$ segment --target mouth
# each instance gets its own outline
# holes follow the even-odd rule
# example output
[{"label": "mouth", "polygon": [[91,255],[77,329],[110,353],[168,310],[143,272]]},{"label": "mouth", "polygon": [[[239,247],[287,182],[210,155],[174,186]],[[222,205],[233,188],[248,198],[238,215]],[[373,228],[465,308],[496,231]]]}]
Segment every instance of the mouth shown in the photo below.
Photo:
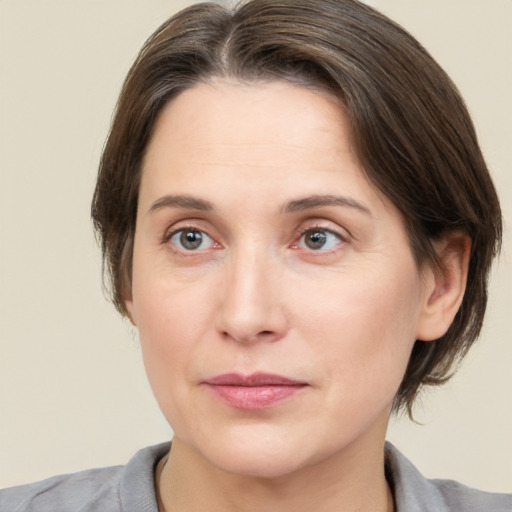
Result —
[{"label": "mouth", "polygon": [[203,382],[210,390],[214,395],[225,403],[235,408],[251,410],[270,408],[285,400],[289,399],[299,393],[309,385],[305,382],[292,379],[279,375],[259,372],[248,375],[233,373],[224,374],[209,378]]}]

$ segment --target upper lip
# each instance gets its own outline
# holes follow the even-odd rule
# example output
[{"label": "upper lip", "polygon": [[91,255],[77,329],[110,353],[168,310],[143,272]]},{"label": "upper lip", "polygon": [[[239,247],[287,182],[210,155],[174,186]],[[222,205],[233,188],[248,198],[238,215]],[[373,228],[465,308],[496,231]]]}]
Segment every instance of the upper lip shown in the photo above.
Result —
[{"label": "upper lip", "polygon": [[261,372],[258,372],[247,375],[236,373],[228,373],[219,375],[209,378],[204,381],[206,384],[224,386],[243,386],[248,387],[271,386],[303,386],[307,384],[303,381],[295,380],[281,375]]}]

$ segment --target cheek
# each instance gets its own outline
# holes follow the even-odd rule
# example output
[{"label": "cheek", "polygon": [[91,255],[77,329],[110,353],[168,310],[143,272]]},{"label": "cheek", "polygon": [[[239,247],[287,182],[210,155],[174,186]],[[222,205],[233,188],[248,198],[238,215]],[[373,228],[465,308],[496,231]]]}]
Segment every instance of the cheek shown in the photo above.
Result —
[{"label": "cheek", "polygon": [[136,314],[136,322],[143,344],[155,350],[179,352],[190,345],[190,340],[196,337],[196,332],[204,327],[204,319],[209,317],[213,296],[207,291],[215,288],[209,277],[194,281],[189,278],[187,272],[176,272],[167,260],[165,252],[158,252],[152,257],[134,252],[133,306]]},{"label": "cheek", "polygon": [[138,311],[140,320],[138,327],[144,366],[149,383],[161,411],[174,432],[179,433],[185,439],[198,421],[198,411],[190,405],[190,391],[188,387],[189,377],[193,368],[191,364],[195,359],[195,340],[201,336],[201,327],[198,321],[199,313],[194,308],[194,302],[189,305],[178,299],[179,295],[166,293],[161,295],[154,293],[145,300],[139,295]]},{"label": "cheek", "polygon": [[421,285],[415,267],[403,266],[400,272],[376,273],[366,272],[367,279],[357,279],[355,275],[347,276],[337,284],[334,279],[322,292],[308,297],[307,317],[302,328],[309,331],[308,337],[317,340],[318,349],[315,353],[325,370],[325,377],[332,383],[331,390],[333,403],[340,400],[340,396],[356,404],[386,403],[392,400],[403,377],[415,339],[416,326],[421,299]]},{"label": "cheek", "polygon": [[141,348],[147,375],[154,393],[163,410],[173,406],[175,396],[183,392],[183,383],[188,381],[198,348],[198,341],[208,336],[207,331],[212,324],[212,305],[205,292],[191,286],[185,286],[174,280],[162,277],[152,278],[145,273],[138,281],[134,281],[134,307],[136,314]]}]

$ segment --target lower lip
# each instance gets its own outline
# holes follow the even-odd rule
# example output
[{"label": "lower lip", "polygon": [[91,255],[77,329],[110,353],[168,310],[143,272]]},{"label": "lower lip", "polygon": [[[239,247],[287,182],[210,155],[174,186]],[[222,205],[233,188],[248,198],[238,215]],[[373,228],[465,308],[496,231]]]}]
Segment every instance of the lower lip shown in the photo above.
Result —
[{"label": "lower lip", "polygon": [[224,402],[231,406],[242,409],[252,410],[269,408],[281,402],[294,396],[304,389],[305,385],[279,385],[247,386],[217,385],[208,384],[209,389]]}]

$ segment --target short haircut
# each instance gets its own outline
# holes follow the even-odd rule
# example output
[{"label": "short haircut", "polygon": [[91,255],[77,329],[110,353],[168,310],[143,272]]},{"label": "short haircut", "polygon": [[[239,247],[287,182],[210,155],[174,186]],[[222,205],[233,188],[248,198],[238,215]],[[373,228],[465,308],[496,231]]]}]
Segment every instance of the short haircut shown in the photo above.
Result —
[{"label": "short haircut", "polygon": [[404,378],[393,403],[395,412],[405,407],[411,415],[413,402],[422,386],[442,384],[479,335],[487,302],[487,286],[492,260],[499,250],[502,231],[501,212],[496,192],[480,150],[472,122],[462,99],[452,81],[420,44],[401,27],[370,7],[355,0],[250,0],[230,9],[214,3],[195,4],[170,18],[147,41],[130,70],[123,86],[101,161],[92,206],[92,216],[102,248],[105,275],[109,278],[113,303],[122,314],[127,315],[124,302],[131,290],[132,256],[142,162],[158,114],[171,98],[199,83],[225,77],[247,83],[282,80],[328,92],[338,98],[349,121],[355,150],[369,181],[393,202],[403,216],[408,232],[411,249],[418,266],[437,263],[432,243],[449,231],[460,230],[469,236],[472,244],[466,290],[461,306],[451,326],[443,337],[433,341],[416,340]]}]

